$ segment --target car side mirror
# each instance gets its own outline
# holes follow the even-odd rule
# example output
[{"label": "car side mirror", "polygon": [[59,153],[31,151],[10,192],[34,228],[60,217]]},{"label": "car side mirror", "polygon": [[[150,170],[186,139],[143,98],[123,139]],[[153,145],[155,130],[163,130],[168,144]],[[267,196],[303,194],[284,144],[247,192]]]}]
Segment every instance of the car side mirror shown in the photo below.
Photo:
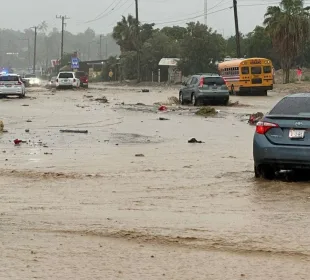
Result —
[{"label": "car side mirror", "polygon": [[182,82],[182,84],[183,86],[187,86],[187,82],[183,81],[185,82]]}]

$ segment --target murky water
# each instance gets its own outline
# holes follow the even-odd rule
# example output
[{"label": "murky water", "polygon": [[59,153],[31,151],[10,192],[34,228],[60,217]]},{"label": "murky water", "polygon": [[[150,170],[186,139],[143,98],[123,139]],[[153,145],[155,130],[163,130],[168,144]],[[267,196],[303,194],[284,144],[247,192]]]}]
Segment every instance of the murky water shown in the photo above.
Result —
[{"label": "murky water", "polygon": [[[310,246],[309,214],[310,210],[310,182],[290,182],[282,180],[271,182],[253,179],[252,148],[253,127],[241,121],[243,115],[259,111],[267,112],[281,96],[277,94],[267,97],[232,97],[247,106],[219,108],[220,112],[217,118],[202,118],[193,115],[192,108],[184,110],[175,106],[173,111],[158,114],[153,102],[164,101],[178,92],[171,90],[155,89],[147,94],[124,88],[80,92],[64,91],[52,95],[48,92],[30,93],[37,99],[13,100],[0,100],[1,117],[8,132],[0,136],[1,167],[0,184],[0,226],[1,238],[0,279],[31,279],[35,277],[43,279],[308,279],[309,272]],[[106,96],[110,104],[100,104],[83,95]],[[88,129],[88,134],[60,133],[59,129]],[[27,141],[16,148],[11,141],[17,138]],[[190,144],[186,142],[193,137],[206,143]],[[140,102],[147,106],[126,106]],[[161,122],[158,117],[169,119]],[[136,157],[137,153],[145,156]]]}]

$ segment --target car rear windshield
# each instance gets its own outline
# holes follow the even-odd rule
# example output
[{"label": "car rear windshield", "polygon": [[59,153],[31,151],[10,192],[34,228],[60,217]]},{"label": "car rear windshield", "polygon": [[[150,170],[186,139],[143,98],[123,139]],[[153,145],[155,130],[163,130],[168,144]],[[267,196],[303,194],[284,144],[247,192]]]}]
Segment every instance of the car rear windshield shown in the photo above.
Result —
[{"label": "car rear windshield", "polygon": [[73,73],[60,73],[59,76],[59,78],[73,78]]},{"label": "car rear windshield", "polygon": [[77,78],[83,77],[86,76],[85,72],[77,72],[75,73]]},{"label": "car rear windshield", "polygon": [[225,85],[225,82],[223,78],[221,77],[205,77],[204,80],[204,85],[212,86],[217,85],[215,86],[220,86]]},{"label": "car rear windshield", "polygon": [[0,81],[5,82],[14,82],[19,81],[19,77],[17,76],[0,76]]},{"label": "car rear windshield", "polygon": [[273,109],[269,112],[269,115],[295,115],[310,114],[310,97],[286,97],[277,103]]}]

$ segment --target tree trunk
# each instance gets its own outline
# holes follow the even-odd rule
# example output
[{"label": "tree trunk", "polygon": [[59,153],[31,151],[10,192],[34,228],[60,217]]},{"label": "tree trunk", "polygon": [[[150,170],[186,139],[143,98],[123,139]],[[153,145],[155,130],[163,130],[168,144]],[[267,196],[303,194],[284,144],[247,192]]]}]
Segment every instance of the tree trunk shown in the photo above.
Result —
[{"label": "tree trunk", "polygon": [[286,67],[284,70],[285,76],[285,84],[289,83],[290,81],[290,67]]}]

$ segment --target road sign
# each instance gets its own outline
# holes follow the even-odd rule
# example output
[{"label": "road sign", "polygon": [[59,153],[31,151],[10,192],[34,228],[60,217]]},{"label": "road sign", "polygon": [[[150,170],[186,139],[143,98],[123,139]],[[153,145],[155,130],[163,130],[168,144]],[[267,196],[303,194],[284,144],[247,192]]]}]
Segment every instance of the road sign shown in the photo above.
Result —
[{"label": "road sign", "polygon": [[79,67],[79,59],[76,57],[72,57],[71,60],[71,68],[74,69],[78,69]]}]

